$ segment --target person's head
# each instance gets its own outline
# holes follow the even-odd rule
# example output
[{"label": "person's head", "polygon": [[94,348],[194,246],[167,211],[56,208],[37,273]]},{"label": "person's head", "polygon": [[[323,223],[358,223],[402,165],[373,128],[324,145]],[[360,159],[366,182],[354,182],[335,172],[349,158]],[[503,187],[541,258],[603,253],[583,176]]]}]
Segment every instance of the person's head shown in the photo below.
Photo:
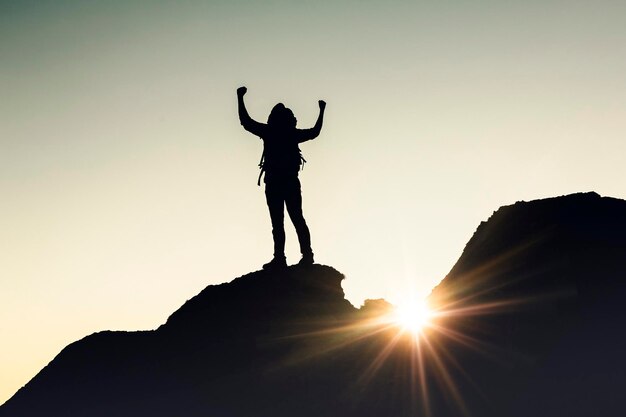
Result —
[{"label": "person's head", "polygon": [[268,118],[268,125],[273,127],[284,128],[296,128],[297,120],[293,113],[290,109],[285,107],[282,103],[277,103],[273,108]]}]

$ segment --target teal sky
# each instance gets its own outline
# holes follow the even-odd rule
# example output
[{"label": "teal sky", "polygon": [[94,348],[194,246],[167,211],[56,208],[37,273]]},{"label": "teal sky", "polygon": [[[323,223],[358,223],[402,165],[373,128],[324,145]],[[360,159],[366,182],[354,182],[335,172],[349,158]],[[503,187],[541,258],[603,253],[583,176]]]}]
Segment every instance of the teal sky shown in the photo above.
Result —
[{"label": "teal sky", "polygon": [[[205,287],[256,270],[272,256],[270,226],[262,188],[255,186],[262,143],[239,127],[234,89],[246,84],[251,116],[263,122],[278,100],[294,110],[301,128],[311,126],[316,120],[318,98],[329,102],[322,136],[301,146],[308,163],[302,174],[305,216],[310,225],[317,262],[334,266],[348,276],[343,286],[347,296],[356,306],[366,298],[386,298],[397,303],[409,293],[424,297],[452,266],[476,227],[501,205],[585,190],[626,199],[626,3],[617,1],[302,2],[284,1],[244,2],[0,1],[0,314],[0,403],[7,399],[70,342],[101,329],[153,329],[186,300]],[[298,261],[295,233],[287,224],[288,261]]]}]

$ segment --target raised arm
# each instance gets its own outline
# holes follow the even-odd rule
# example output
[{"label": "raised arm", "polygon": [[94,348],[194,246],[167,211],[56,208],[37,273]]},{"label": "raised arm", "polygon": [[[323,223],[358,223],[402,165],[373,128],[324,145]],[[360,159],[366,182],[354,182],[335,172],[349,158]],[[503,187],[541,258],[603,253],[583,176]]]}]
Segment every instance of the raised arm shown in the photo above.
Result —
[{"label": "raised arm", "polygon": [[266,125],[258,122],[252,119],[249,115],[245,106],[244,100],[244,96],[247,91],[247,87],[240,87],[237,89],[238,105],[238,111],[240,122],[244,129],[256,135],[262,137],[266,129]]},{"label": "raised arm", "polygon": [[319,107],[319,115],[317,120],[315,124],[312,128],[308,129],[298,129],[298,141],[299,143],[310,140],[315,139],[320,133],[322,127],[324,114],[326,105],[325,101],[320,100],[318,101]]}]

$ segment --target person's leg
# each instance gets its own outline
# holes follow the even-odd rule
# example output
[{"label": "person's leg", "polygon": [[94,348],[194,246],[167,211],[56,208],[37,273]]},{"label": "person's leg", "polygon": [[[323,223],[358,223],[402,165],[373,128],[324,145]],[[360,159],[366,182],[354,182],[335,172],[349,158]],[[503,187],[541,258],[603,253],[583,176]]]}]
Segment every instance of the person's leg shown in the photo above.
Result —
[{"label": "person's leg", "polygon": [[285,241],[284,218],[284,201],[283,188],[280,184],[266,183],[265,190],[266,200],[270,215],[274,245],[274,259],[285,259]]},{"label": "person's leg", "polygon": [[301,252],[303,257],[303,261],[307,263],[313,263],[313,254],[311,246],[311,242],[310,233],[302,212],[302,203],[301,186],[298,177],[290,181],[285,191],[285,202],[287,209],[289,215],[297,233]]}]

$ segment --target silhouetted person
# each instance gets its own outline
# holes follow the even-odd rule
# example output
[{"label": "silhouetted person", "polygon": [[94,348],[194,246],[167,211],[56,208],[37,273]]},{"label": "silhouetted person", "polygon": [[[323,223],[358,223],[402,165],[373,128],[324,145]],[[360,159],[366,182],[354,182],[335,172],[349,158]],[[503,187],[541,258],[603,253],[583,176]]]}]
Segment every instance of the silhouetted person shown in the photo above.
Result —
[{"label": "silhouetted person", "polygon": [[301,187],[298,175],[303,160],[298,145],[303,142],[316,138],[321,130],[326,103],[320,99],[319,104],[320,112],[314,127],[309,129],[296,129],[297,121],[292,111],[280,103],[276,104],[269,115],[267,124],[260,123],[252,119],[247,112],[243,98],[247,91],[246,87],[237,88],[239,118],[242,125],[246,130],[261,138],[265,144],[261,164],[261,175],[265,173],[265,195],[270,214],[274,244],[274,252],[273,259],[262,267],[265,269],[286,266],[285,249],[284,208],[285,206],[297,233],[302,257],[298,265],[308,265],[313,264],[314,260],[311,244],[310,233],[302,212],[302,202]]}]

